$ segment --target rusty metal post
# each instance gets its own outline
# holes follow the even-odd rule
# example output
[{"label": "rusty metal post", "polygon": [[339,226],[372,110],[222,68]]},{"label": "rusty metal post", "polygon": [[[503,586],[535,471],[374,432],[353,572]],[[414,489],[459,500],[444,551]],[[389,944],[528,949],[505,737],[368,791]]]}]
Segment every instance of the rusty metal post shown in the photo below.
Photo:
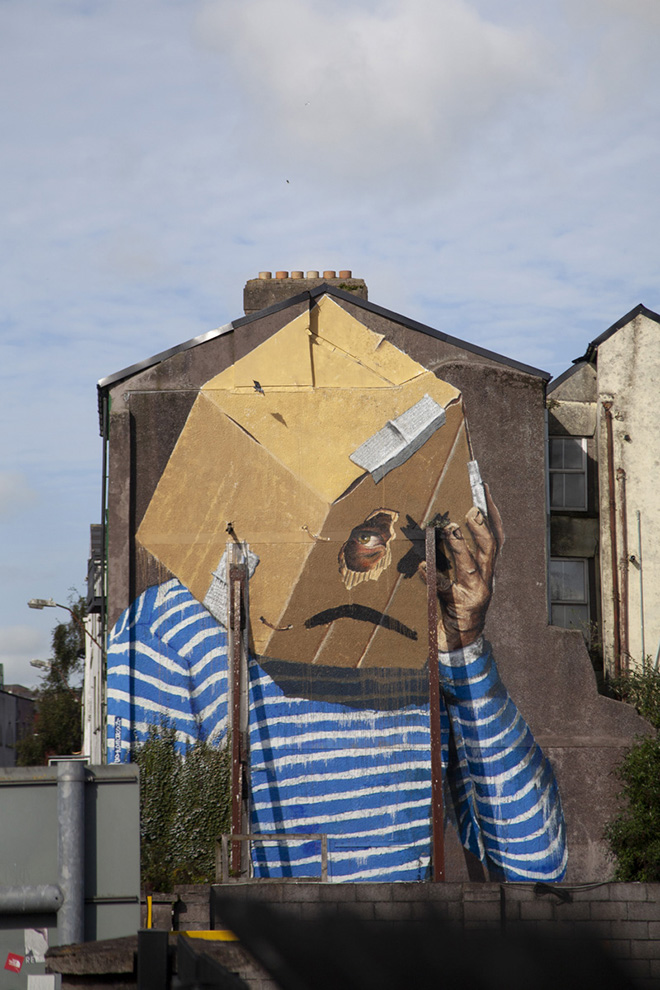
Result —
[{"label": "rusty metal post", "polygon": [[[241,705],[243,689],[243,646],[244,608],[246,573],[245,565],[231,563],[229,567],[229,616],[231,639],[231,729],[232,753],[231,786],[231,831],[235,835],[243,833],[243,779],[244,775],[243,760],[243,736],[241,720]],[[241,872],[242,858],[242,845],[240,841],[233,841],[231,851],[231,868],[235,876]]]},{"label": "rusty metal post", "polygon": [[438,612],[436,562],[436,551],[437,531],[433,526],[426,527],[426,564],[428,615],[428,640],[429,656],[428,660],[431,752],[431,808],[432,830],[432,882],[442,882],[445,878],[443,787],[441,743],[440,695],[438,660],[438,641],[437,634]]}]

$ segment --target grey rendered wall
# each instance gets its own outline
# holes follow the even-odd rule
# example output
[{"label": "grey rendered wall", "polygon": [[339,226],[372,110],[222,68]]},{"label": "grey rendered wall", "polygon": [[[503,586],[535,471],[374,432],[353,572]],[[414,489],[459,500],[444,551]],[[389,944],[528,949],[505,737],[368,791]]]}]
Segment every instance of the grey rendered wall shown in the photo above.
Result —
[{"label": "grey rendered wall", "polygon": [[[117,937],[134,933],[139,925],[139,779],[137,766],[86,767],[85,810],[85,875],[85,940],[91,940]],[[57,766],[30,768],[6,768],[0,772],[0,886],[5,887],[58,884]],[[50,945],[57,944],[57,915],[0,915],[0,972],[9,952],[25,956],[26,931],[44,930]],[[27,986],[28,974],[44,972],[43,965],[26,962],[20,974],[6,974],[13,987]]]}]

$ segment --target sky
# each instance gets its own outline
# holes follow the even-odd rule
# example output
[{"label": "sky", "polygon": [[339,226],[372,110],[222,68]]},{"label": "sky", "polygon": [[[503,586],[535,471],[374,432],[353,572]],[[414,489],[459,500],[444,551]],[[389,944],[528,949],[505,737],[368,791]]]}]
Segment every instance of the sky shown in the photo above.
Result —
[{"label": "sky", "polygon": [[590,341],[640,302],[660,311],[660,61],[660,4],[655,0],[276,0],[0,0],[0,656],[6,683],[36,684],[39,674],[28,661],[49,658],[52,626],[66,612],[27,610],[29,597],[51,597],[63,604],[85,587],[90,525],[101,517],[101,456],[96,393],[97,380],[242,315],[242,286],[262,270],[350,270],[368,283],[370,301],[558,376]]}]

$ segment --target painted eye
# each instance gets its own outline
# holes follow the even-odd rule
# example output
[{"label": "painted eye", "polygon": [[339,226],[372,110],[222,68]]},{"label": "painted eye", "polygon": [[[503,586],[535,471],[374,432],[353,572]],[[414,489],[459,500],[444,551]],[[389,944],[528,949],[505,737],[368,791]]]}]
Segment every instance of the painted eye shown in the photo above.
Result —
[{"label": "painted eye", "polygon": [[359,544],[366,547],[375,547],[381,544],[382,542],[377,535],[366,533],[357,535],[356,539]]}]

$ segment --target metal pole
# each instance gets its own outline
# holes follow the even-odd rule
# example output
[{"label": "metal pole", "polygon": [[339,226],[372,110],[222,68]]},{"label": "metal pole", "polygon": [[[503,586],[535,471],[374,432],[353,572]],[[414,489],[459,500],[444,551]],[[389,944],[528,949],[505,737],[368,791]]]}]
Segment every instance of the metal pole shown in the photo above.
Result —
[{"label": "metal pole", "polygon": [[81,761],[64,761],[58,764],[58,789],[59,883],[64,899],[58,914],[58,937],[60,945],[84,942],[84,867],[85,859],[84,836],[84,803],[85,767]]},{"label": "metal pole", "polygon": [[[231,650],[232,705],[231,718],[232,761],[231,792],[232,834],[237,835],[243,832],[243,756],[241,715],[242,675],[242,649],[243,603],[246,569],[244,564],[230,564],[229,571]],[[242,843],[233,841],[231,853],[231,865],[234,876],[240,873],[242,862]]]},{"label": "metal pole", "polygon": [[444,834],[444,818],[441,744],[440,691],[438,661],[438,643],[437,634],[438,612],[436,564],[436,528],[429,525],[426,529],[426,569],[428,610],[429,688],[431,754],[431,808],[432,830],[432,882],[442,882],[445,878]]}]

